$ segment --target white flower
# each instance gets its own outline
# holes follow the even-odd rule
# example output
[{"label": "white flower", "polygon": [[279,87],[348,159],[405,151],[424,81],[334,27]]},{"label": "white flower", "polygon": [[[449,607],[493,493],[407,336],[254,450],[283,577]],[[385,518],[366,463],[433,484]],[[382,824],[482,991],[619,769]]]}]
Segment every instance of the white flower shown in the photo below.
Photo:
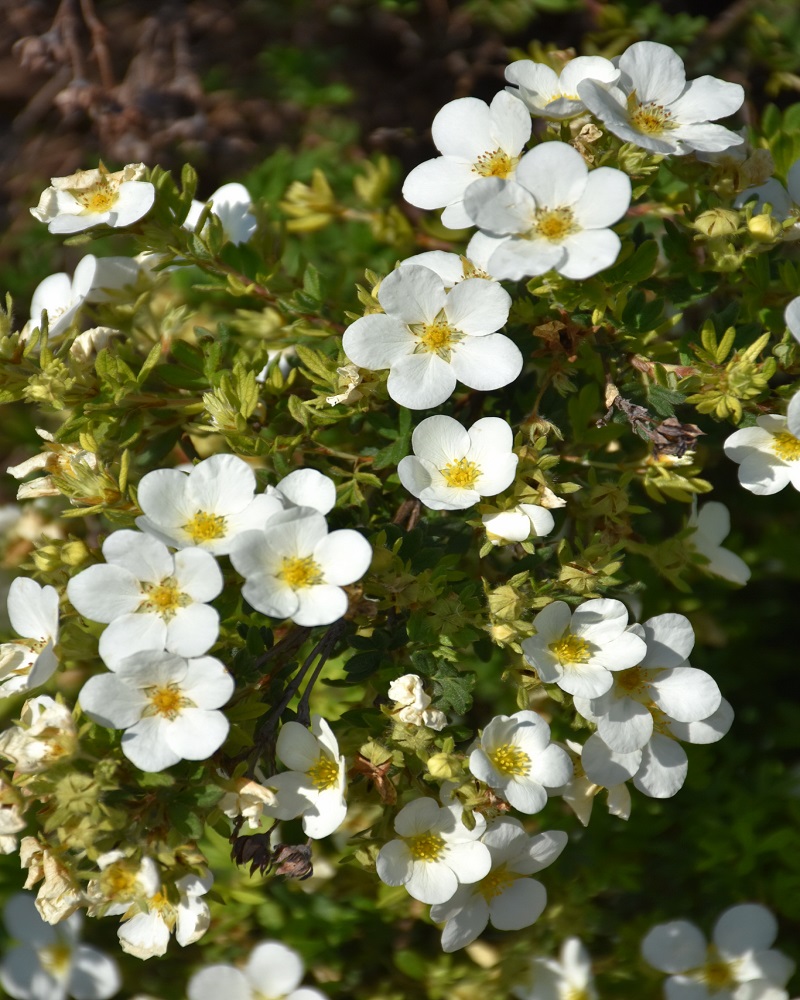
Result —
[{"label": "white flower", "polygon": [[620,74],[611,61],[599,56],[580,56],[567,62],[559,74],[545,64],[524,60],[515,61],[505,69],[505,78],[514,87],[506,87],[508,91],[521,99],[531,114],[554,120],[563,120],[571,118],[585,111],[585,106],[578,95],[578,86],[585,78],[608,83],[615,83]]},{"label": "white flower", "polygon": [[101,165],[98,169],[80,170],[66,177],[51,178],[51,186],[43,192],[38,206],[30,210],[32,215],[40,221],[48,223],[49,232],[59,234],[71,234],[102,224],[117,228],[126,227],[142,218],[151,208],[155,199],[155,187],[149,182],[141,180],[147,170],[143,163],[128,165],[118,172],[110,173]]},{"label": "white flower", "polygon": [[578,85],[579,96],[588,108],[618,137],[655,153],[685,155],[695,150],[707,152],[720,151],[743,142],[742,136],[710,121],[735,113],[744,101],[744,90],[740,85],[705,76],[687,84],[683,62],[670,46],[642,40],[630,46],[619,59],[620,77],[618,83],[609,85],[587,79]]},{"label": "white flower", "polygon": [[17,772],[25,774],[40,773],[56,763],[67,759],[73,755],[77,747],[77,733],[72,714],[68,708],[47,696],[39,696],[25,701],[20,714],[21,726],[15,726],[0,733],[0,754],[12,762]]},{"label": "white flower", "polygon": [[568,279],[584,279],[613,264],[620,250],[620,238],[609,228],[624,215],[630,205],[631,185],[627,175],[613,168],[601,167],[590,172],[581,154],[569,144],[554,141],[543,143],[522,156],[513,181],[486,178],[472,185],[465,196],[465,207],[477,225],[496,241],[489,260],[490,271],[497,278],[514,280],[555,270]]},{"label": "white flower", "polygon": [[127,857],[122,850],[113,850],[98,857],[97,862],[101,874],[88,882],[86,889],[87,913],[91,916],[117,915],[140,909],[139,903],[152,899],[160,889],[161,883],[157,866],[153,859],[145,856],[139,861]]},{"label": "white flower", "polygon": [[683,785],[688,769],[688,760],[685,752],[678,741],[701,744],[717,742],[728,732],[733,720],[733,709],[723,697],[717,710],[706,718],[695,722],[685,723],[670,720],[662,712],[654,713],[654,731],[648,742],[641,748],[625,753],[611,749],[597,732],[586,741],[583,748],[582,761],[585,773],[592,782],[611,789],[631,778],[635,787],[649,797],[666,798],[674,796]]},{"label": "white flower", "polygon": [[426,903],[444,903],[453,897],[459,885],[477,882],[488,874],[491,868],[491,855],[488,848],[477,840],[484,828],[480,823],[471,831],[461,822],[461,809],[442,807],[432,798],[423,797],[411,801],[400,810],[395,818],[394,827],[399,836],[382,847],[376,859],[377,872],[382,881],[391,886],[403,885],[412,897]]},{"label": "white flower", "polygon": [[535,667],[543,682],[556,684],[568,693],[591,698],[600,696],[610,689],[613,683],[612,671],[625,670],[639,663],[648,649],[640,637],[627,630],[629,612],[621,602],[613,599],[593,599],[583,602],[572,614],[567,603],[556,601],[547,606],[533,619],[537,633],[522,643],[523,654],[528,663]]},{"label": "white flower", "polygon": [[790,400],[785,418],[772,414],[757,417],[756,425],[738,430],[728,437],[724,443],[725,454],[740,466],[738,473],[739,481],[744,488],[757,495],[771,495],[778,492],[791,482],[795,489],[800,490],[800,393],[796,393]]},{"label": "white flower", "polygon": [[74,607],[85,617],[108,625],[100,638],[99,653],[111,670],[123,658],[145,649],[165,649],[184,658],[203,655],[217,639],[219,623],[218,612],[206,603],[219,595],[223,586],[222,575],[214,557],[200,548],[185,548],[173,555],[161,541],[151,535],[131,530],[118,530],[109,535],[101,547],[107,564],[92,566],[74,576],[68,583],[67,594]]},{"label": "white flower", "polygon": [[41,428],[36,428],[36,433],[45,442],[44,451],[17,465],[7,468],[8,474],[19,480],[36,471],[44,471],[46,474],[20,486],[17,495],[17,499],[30,499],[42,496],[57,496],[61,494],[53,479],[53,474],[75,473],[80,463],[92,469],[97,468],[97,458],[95,454],[75,445],[55,442],[52,434]]},{"label": "white flower", "polygon": [[238,536],[232,546],[230,554],[232,565],[246,580],[242,590],[243,596],[254,608],[271,617],[290,618],[298,624],[308,626],[329,624],[344,616],[348,606],[348,595],[342,588],[360,578],[368,569],[372,556],[372,546],[358,531],[346,529],[329,532],[325,518],[312,508],[300,507],[278,512],[272,516],[261,531],[247,531]]},{"label": "white flower", "polygon": [[481,934],[489,922],[498,930],[518,930],[535,922],[546,907],[547,894],[540,882],[528,877],[554,862],[566,845],[569,836],[562,831],[545,832],[529,837],[520,821],[509,817],[500,817],[487,828],[480,839],[491,854],[492,868],[482,880],[468,885],[460,885],[449,901],[432,906],[430,915],[434,922],[446,922],[441,939],[444,952],[453,952],[471,943]]},{"label": "white flower", "polygon": [[144,515],[136,520],[137,526],[167,544],[181,549],[191,546],[199,546],[216,555],[228,554],[237,535],[242,532],[260,527],[276,508],[274,501],[263,495],[255,496],[256,480],[252,469],[239,457],[219,453],[201,461],[187,473],[172,469],[161,469],[146,474],[138,485],[138,501]]},{"label": "white flower", "polygon": [[115,328],[104,326],[100,326],[89,329],[78,335],[72,343],[69,350],[70,356],[79,362],[85,363],[90,361],[99,351],[106,347],[112,337],[124,336],[123,332]]},{"label": "white flower", "polygon": [[[791,300],[787,306],[784,313],[785,320],[787,327],[794,338],[800,343],[800,295]],[[800,159],[797,164],[800,168]]]},{"label": "white flower", "polygon": [[513,988],[512,993],[519,1000],[566,1000],[571,997],[577,1000],[597,1000],[598,995],[594,985],[591,969],[591,959],[587,951],[578,938],[573,937],[564,941],[560,953],[560,961],[544,958],[535,958],[530,964],[527,984]]},{"label": "white flower", "polygon": [[277,798],[272,791],[255,781],[241,777],[222,784],[228,789],[216,805],[230,820],[235,820],[239,817],[245,818],[250,829],[257,829],[260,825],[265,806],[274,806]]},{"label": "white flower", "polygon": [[178,903],[172,903],[163,889],[150,898],[130,907],[123,918],[123,922],[117,933],[123,951],[144,960],[165,954],[168,946],[170,934],[174,931],[178,944],[184,947],[197,941],[208,929],[210,922],[210,912],[207,903],[199,897],[207,893],[213,883],[213,876],[205,871],[200,875],[188,874],[176,880],[175,887],[178,892]]},{"label": "white flower", "polygon": [[56,337],[68,330],[83,304],[87,301],[95,275],[97,260],[93,255],[85,255],[78,264],[72,278],[65,272],[60,272],[47,276],[36,288],[32,297],[30,319],[21,333],[25,339],[35,327],[41,328],[46,314],[48,325],[48,337]]},{"label": "white flower", "polygon": [[275,487],[268,485],[264,493],[281,503],[278,509],[291,510],[300,507],[312,508],[322,515],[327,515],[336,503],[336,486],[331,478],[311,468],[303,468],[294,471],[279,481]]},{"label": "white flower", "polygon": [[106,954],[92,947],[77,943],[83,918],[77,912],[55,928],[44,922],[37,913],[32,896],[22,893],[11,897],[4,910],[5,923],[10,935],[22,942],[7,950],[0,965],[0,983],[8,995],[16,1000],[64,1000],[69,996],[85,1000],[107,1000],[120,990],[122,982],[116,962]]},{"label": "white flower", "polygon": [[481,278],[465,279],[448,290],[442,278],[428,267],[410,265],[396,269],[383,280],[377,294],[384,311],[363,316],[349,326],[343,336],[343,347],[350,360],[361,367],[372,370],[389,368],[387,389],[393,400],[414,410],[438,406],[451,395],[458,380],[473,389],[492,390],[507,385],[518,376],[522,368],[522,355],[512,340],[497,332],[507,321],[511,300],[509,295],[497,282]]},{"label": "white flower", "polygon": [[495,546],[524,541],[531,537],[543,537],[551,532],[555,524],[552,514],[545,508],[537,504],[528,504],[522,503],[508,510],[482,515],[482,522],[486,530],[488,538]]},{"label": "white flower", "polygon": [[478,502],[481,496],[494,496],[506,489],[514,480],[518,458],[512,451],[513,433],[507,422],[497,417],[481,418],[468,430],[452,417],[436,415],[425,419],[414,429],[412,436],[413,455],[404,457],[398,465],[398,475],[403,486],[429,508],[449,510],[465,509]]},{"label": "white flower", "polygon": [[193,975],[189,982],[187,991],[189,1000],[218,1000],[225,996],[231,1000],[324,1000],[323,995],[315,989],[307,987],[297,988],[303,976],[304,968],[301,958],[295,951],[276,941],[265,941],[255,947],[242,971],[225,963],[206,967]]},{"label": "white flower", "polygon": [[265,779],[265,785],[277,795],[277,801],[272,805],[265,805],[264,812],[278,819],[289,819],[302,816],[304,832],[311,838],[320,839],[333,833],[343,822],[347,811],[345,796],[346,789],[345,758],[340,754],[337,741],[327,722],[319,716],[313,716],[311,731],[297,722],[287,722],[281,727],[276,746],[276,755],[290,770]]},{"label": "white flower", "polygon": [[107,728],[124,729],[121,745],[122,751],[135,766],[146,772],[158,772],[182,760],[205,760],[221,746],[228,734],[229,724],[223,713],[217,710],[228,701],[234,690],[233,679],[219,660],[208,656],[188,659],[163,651],[149,650],[122,659],[115,664],[115,672],[91,677],[81,691],[79,698],[82,709],[94,721]]},{"label": "white flower", "polygon": [[743,586],[749,580],[751,573],[750,569],[743,559],[728,549],[722,547],[721,543],[730,532],[730,513],[723,503],[712,501],[704,504],[699,510],[693,510],[688,523],[695,530],[686,540],[687,545],[709,561],[701,567],[704,571]]},{"label": "white flower", "polygon": [[[425,267],[437,274],[448,290],[467,278],[480,278],[492,280],[492,276],[487,272],[488,259],[482,259],[480,255],[474,256],[469,253],[465,256],[443,251],[427,251],[404,259],[400,263],[401,267],[412,265]],[[480,234],[475,234],[472,238],[473,242]],[[480,253],[480,242],[477,246]]]},{"label": "white flower", "polygon": [[[574,771],[572,778],[566,785],[548,790],[549,795],[562,797],[584,827],[588,826],[591,816],[595,797],[603,790],[603,786],[596,784],[588,778],[582,764],[582,745],[573,740],[565,740],[564,744],[570,756]],[[626,784],[623,782],[607,789],[607,805],[609,814],[625,820],[629,819],[631,811],[631,796]]]},{"label": "white flower", "polygon": [[247,243],[256,230],[256,218],[250,211],[252,199],[245,186],[240,183],[228,183],[216,190],[205,203],[193,199],[188,215],[182,226],[193,232],[206,204],[211,204],[211,213],[219,218],[225,239],[235,244]]},{"label": "white flower", "polygon": [[500,715],[493,718],[483,731],[479,744],[469,754],[469,769],[473,775],[490,786],[493,790],[521,812],[531,815],[542,810],[547,802],[546,788],[562,786],[568,782],[572,774],[572,764],[566,751],[551,742],[549,725],[534,711],[520,711],[510,716]]},{"label": "white flower", "polygon": [[8,615],[12,628],[23,638],[0,645],[0,698],[35,688],[45,683],[57,669],[58,663],[54,650],[59,635],[59,600],[57,591],[52,586],[41,586],[29,578],[17,577],[9,586],[7,604]]},{"label": "white flower", "polygon": [[794,962],[781,952],[771,948],[777,933],[777,922],[769,910],[758,904],[739,904],[724,911],[716,922],[712,935],[713,945],[707,945],[702,932],[687,920],[677,920],[655,926],[642,941],[642,955],[650,965],[671,975],[663,985],[667,1000],[761,1000],[773,987],[784,987],[794,970]]},{"label": "white flower", "polygon": [[599,697],[574,697],[575,708],[581,715],[597,724],[597,732],[609,748],[624,755],[640,749],[648,743],[655,729],[654,715],[662,726],[668,721],[691,723],[706,719],[719,709],[722,699],[718,686],[710,675],[689,665],[687,659],[694,645],[695,637],[689,620],[678,614],[663,614],[647,620],[643,625],[632,625],[630,631],[645,640],[647,652],[638,665],[614,673],[612,687]]},{"label": "white flower", "polygon": [[424,692],[421,679],[417,674],[406,674],[394,680],[389,686],[388,695],[399,707],[391,712],[395,718],[406,724],[420,726],[425,726],[440,732],[447,724],[446,716],[439,710],[430,708],[431,698]]},{"label": "white flower", "polygon": [[432,137],[437,148],[443,155],[416,166],[405,180],[402,193],[408,202],[423,209],[443,208],[442,223],[449,228],[458,229],[471,225],[471,220],[464,210],[463,199],[466,188],[480,177],[508,177],[512,175],[521,153],[531,134],[530,116],[524,104],[511,94],[499,92],[489,105],[473,97],[460,98],[445,105],[435,117],[432,126]]}]

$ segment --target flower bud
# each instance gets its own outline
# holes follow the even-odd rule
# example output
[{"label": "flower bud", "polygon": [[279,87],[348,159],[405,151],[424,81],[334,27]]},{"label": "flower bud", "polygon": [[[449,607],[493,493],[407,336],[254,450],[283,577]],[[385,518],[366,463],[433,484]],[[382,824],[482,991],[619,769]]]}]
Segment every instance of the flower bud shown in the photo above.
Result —
[{"label": "flower bud", "polygon": [[694,221],[694,227],[702,234],[711,237],[729,236],[736,232],[739,227],[740,217],[737,211],[722,209],[711,209],[700,214]]},{"label": "flower bud", "polygon": [[442,753],[438,753],[431,756],[427,762],[427,769],[431,776],[439,780],[451,780],[457,778],[460,774],[462,770],[461,762],[458,757],[450,754]]},{"label": "flower bud", "polygon": [[755,215],[748,221],[747,226],[752,237],[760,242],[772,242],[778,238],[782,232],[782,225],[778,220],[765,213]]}]

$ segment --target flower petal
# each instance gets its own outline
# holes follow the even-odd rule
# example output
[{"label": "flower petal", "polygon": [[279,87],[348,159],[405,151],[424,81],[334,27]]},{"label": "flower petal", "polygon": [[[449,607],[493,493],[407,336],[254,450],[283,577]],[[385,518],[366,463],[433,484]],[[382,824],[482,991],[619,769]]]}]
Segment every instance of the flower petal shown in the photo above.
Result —
[{"label": "flower petal", "polygon": [[646,962],[660,971],[673,974],[704,966],[706,959],[706,941],[701,931],[693,924],[685,920],[676,920],[653,927],[643,940],[641,947],[642,955]]}]

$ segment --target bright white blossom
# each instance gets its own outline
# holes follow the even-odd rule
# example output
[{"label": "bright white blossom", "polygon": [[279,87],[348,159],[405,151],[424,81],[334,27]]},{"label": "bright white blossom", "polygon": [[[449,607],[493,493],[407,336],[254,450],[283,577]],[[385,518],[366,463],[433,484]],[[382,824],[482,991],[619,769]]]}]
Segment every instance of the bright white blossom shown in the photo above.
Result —
[{"label": "bright white blossom", "polygon": [[178,893],[178,903],[173,903],[163,889],[145,901],[141,898],[126,911],[117,934],[123,951],[143,960],[164,955],[167,950],[170,934],[174,933],[179,946],[185,947],[199,940],[210,926],[210,913],[208,905],[201,897],[212,887],[214,877],[204,870],[200,875],[188,874],[176,880],[175,887]]},{"label": "bright white blossom", "polygon": [[247,243],[256,230],[256,218],[250,211],[252,199],[245,186],[240,183],[227,183],[216,190],[205,203],[193,199],[187,218],[182,225],[193,233],[206,204],[210,204],[212,212],[220,221],[225,239],[235,244]]},{"label": "bright white blossom", "polygon": [[394,680],[388,688],[388,695],[397,707],[392,710],[393,717],[406,724],[428,727],[440,732],[447,724],[446,716],[439,709],[430,709],[431,699],[423,689],[421,678],[414,674],[406,674]]},{"label": "bright white blossom", "polygon": [[562,831],[545,832],[529,837],[520,821],[509,817],[500,817],[487,827],[481,838],[491,855],[492,867],[488,874],[478,882],[459,886],[450,901],[432,906],[431,919],[436,922],[446,922],[441,939],[444,952],[453,952],[471,943],[481,934],[489,922],[498,930],[518,930],[534,923],[544,910],[547,899],[546,891],[540,882],[529,877],[554,862],[567,844],[568,836]]},{"label": "bright white blossom", "polygon": [[572,764],[565,750],[550,742],[550,728],[543,718],[533,711],[524,710],[509,716],[501,715],[494,717],[482,732],[479,744],[469,754],[469,769],[473,775],[488,785],[499,795],[521,812],[531,815],[542,810],[547,802],[547,789],[562,786],[568,782],[572,774]]},{"label": "bright white blossom", "polygon": [[689,527],[695,530],[686,540],[687,545],[709,561],[700,568],[708,573],[741,585],[747,583],[751,574],[750,569],[743,559],[720,544],[730,532],[730,513],[723,503],[711,501],[704,504],[699,510],[693,510],[688,523]]},{"label": "bright white blossom", "polygon": [[7,606],[8,615],[12,628],[21,638],[11,642],[0,644],[0,698],[35,688],[45,683],[57,669],[58,663],[54,650],[59,635],[59,600],[57,591],[52,586],[41,586],[29,578],[19,577],[12,581],[8,591]]},{"label": "bright white blossom", "polygon": [[213,555],[199,548],[185,548],[173,555],[161,541],[151,535],[131,530],[118,530],[109,535],[101,548],[107,563],[89,567],[70,579],[67,589],[69,600],[82,616],[108,625],[100,638],[99,653],[110,670],[123,658],[145,649],[165,649],[184,658],[203,655],[217,639],[219,624],[218,612],[206,603],[219,595],[223,585],[222,575]]},{"label": "bright white blossom", "polygon": [[578,95],[578,86],[585,78],[613,84],[621,74],[611,61],[599,56],[579,56],[567,62],[559,75],[547,65],[529,60],[518,60],[506,67],[505,78],[512,86],[505,89],[521,99],[532,115],[555,120],[569,119],[587,110]]},{"label": "bright white blossom", "polygon": [[290,510],[300,507],[312,508],[322,515],[327,515],[336,503],[336,486],[331,478],[311,468],[303,468],[294,471],[279,481],[276,486],[267,486],[265,493],[279,503],[276,510]]},{"label": "bright white blossom", "polygon": [[55,338],[68,330],[83,305],[87,300],[94,281],[97,259],[91,255],[87,255],[78,263],[72,278],[65,272],[60,272],[47,276],[36,288],[32,296],[30,318],[22,332],[25,339],[35,327],[41,328],[46,317],[48,325],[48,337]]},{"label": "bright white blossom", "polygon": [[562,945],[559,960],[544,958],[536,958],[530,963],[527,982],[512,989],[513,996],[521,1000],[585,1000],[597,1000],[598,995],[593,980],[590,955],[579,939],[573,937],[565,940]]},{"label": "bright white blossom", "polygon": [[55,764],[71,757],[77,748],[77,732],[71,710],[47,696],[39,696],[25,701],[20,714],[20,725],[10,727],[0,734],[0,755],[11,761],[16,771],[25,774],[32,774],[44,771]]},{"label": "bright white blossom", "polygon": [[460,98],[445,105],[435,117],[432,126],[433,141],[442,155],[419,165],[410,172],[403,186],[403,195],[409,203],[424,209],[444,208],[441,222],[449,228],[458,229],[472,225],[463,205],[464,191],[479,177],[507,178],[513,174],[521,153],[531,134],[530,116],[523,103],[511,94],[499,92],[489,105],[473,97]]},{"label": "bright white blossom", "polygon": [[656,721],[662,726],[669,721],[692,723],[711,717],[719,708],[723,699],[718,687],[710,675],[689,665],[688,659],[695,642],[694,632],[687,618],[679,614],[663,614],[647,620],[643,625],[632,625],[630,631],[644,640],[648,650],[638,665],[614,673],[612,687],[599,697],[574,697],[575,708],[581,715],[597,724],[597,732],[609,748],[620,753],[627,754],[644,747],[654,734]]},{"label": "bright white blossom", "polygon": [[[595,797],[603,790],[603,786],[597,784],[588,778],[582,764],[583,746],[574,740],[565,740],[563,745],[569,754],[573,765],[573,776],[566,785],[548,790],[549,795],[561,797],[574,813],[584,827],[588,826],[591,816]],[[609,814],[625,820],[629,819],[631,812],[631,796],[627,785],[623,782],[607,789],[607,806]]]},{"label": "bright white blossom", "polygon": [[201,547],[216,555],[229,553],[236,536],[242,532],[262,527],[265,520],[275,509],[275,504],[265,495],[255,495],[256,481],[252,469],[241,458],[226,454],[216,454],[198,463],[187,473],[172,469],[160,469],[146,474],[138,485],[138,503],[145,515],[136,519],[137,527],[169,545],[182,549],[191,546]]},{"label": "bright white blossom", "polygon": [[358,319],[348,327],[343,336],[343,347],[350,360],[360,367],[372,370],[389,369],[387,389],[393,400],[412,409],[423,409],[438,406],[451,395],[459,381],[471,388],[485,391],[499,388],[512,382],[522,370],[522,355],[512,340],[497,332],[506,324],[511,303],[510,296],[497,282],[483,278],[465,278],[450,289],[436,272],[425,266],[409,265],[395,269],[381,283],[377,295],[384,312],[369,314]]},{"label": "bright white blossom", "polygon": [[578,84],[578,94],[587,107],[616,135],[625,141],[659,154],[685,155],[694,151],[715,152],[743,142],[742,136],[711,121],[731,115],[740,108],[744,100],[744,90],[740,85],[705,76],[687,83],[683,61],[668,45],[643,40],[630,46],[619,59],[620,78],[616,83],[606,84],[590,80]]},{"label": "bright white blossom", "polygon": [[642,638],[628,630],[628,611],[621,602],[613,599],[593,599],[583,602],[573,613],[565,602],[556,601],[544,608],[534,619],[536,634],[521,643],[525,658],[537,671],[542,681],[556,684],[568,693],[591,698],[601,696],[613,686],[613,671],[625,670],[641,662],[648,648]]},{"label": "bright white blossom", "polygon": [[651,966],[670,975],[663,985],[667,1000],[764,1000],[776,989],[785,986],[794,969],[794,962],[781,952],[772,948],[779,927],[771,912],[759,904],[745,903],[724,910],[714,926],[711,945],[707,945],[704,935],[692,922],[677,920],[655,926],[642,941],[642,955]]},{"label": "bright white blossom", "polygon": [[281,727],[276,746],[276,755],[290,770],[265,779],[264,784],[278,797],[273,804],[264,806],[264,813],[279,819],[289,819],[302,816],[304,833],[311,838],[320,839],[332,834],[344,820],[347,809],[345,797],[346,787],[345,758],[339,752],[338,743],[328,723],[319,716],[313,716],[311,730],[296,722],[287,722]]},{"label": "bright white blossom", "polygon": [[6,952],[0,964],[0,983],[8,996],[20,1000],[65,1000],[68,996],[83,1000],[107,1000],[120,990],[122,982],[116,962],[98,949],[78,943],[83,915],[75,913],[55,928],[44,922],[37,911],[33,899],[27,893],[13,895],[4,908],[4,918],[9,934],[20,942]]},{"label": "bright white blossom", "polygon": [[218,709],[228,701],[234,690],[233,679],[219,660],[208,656],[188,659],[163,651],[150,650],[137,653],[115,662],[115,672],[91,677],[81,691],[79,698],[82,709],[92,720],[105,727],[124,730],[121,745],[122,751],[135,766],[146,772],[160,771],[182,760],[206,760],[221,746],[228,734],[229,721]]},{"label": "bright white blossom", "polygon": [[549,510],[537,504],[521,503],[508,510],[482,515],[482,522],[486,530],[488,538],[495,546],[524,541],[531,537],[544,537],[552,531],[555,523],[552,515]]},{"label": "bright white blossom", "polygon": [[400,810],[395,818],[394,827],[400,838],[391,840],[381,848],[376,860],[377,873],[383,882],[391,886],[403,885],[412,897],[426,903],[445,903],[453,897],[459,885],[477,882],[489,874],[492,863],[490,850],[477,840],[485,828],[479,823],[471,831],[461,822],[461,809],[439,805],[433,798],[423,797],[411,801]]},{"label": "bright white blossom", "polygon": [[758,416],[756,425],[738,430],[728,437],[724,444],[725,454],[740,466],[738,473],[739,481],[744,488],[757,495],[771,495],[780,491],[789,483],[800,491],[800,393],[796,393],[790,400],[785,417],[774,414]]},{"label": "bright white blossom", "polygon": [[276,941],[265,941],[255,947],[242,970],[226,964],[213,965],[202,969],[191,977],[187,990],[189,1000],[219,1000],[224,997],[228,1000],[325,1000],[323,994],[311,987],[299,987],[304,971],[302,959],[294,950]]},{"label": "bright white blossom", "polygon": [[411,441],[414,454],[403,458],[398,465],[398,475],[403,486],[429,508],[449,510],[465,509],[477,503],[481,496],[493,496],[503,492],[514,480],[519,457],[512,451],[513,433],[509,424],[500,418],[490,417],[480,419],[468,430],[455,419],[445,415],[434,415],[423,420],[413,431]]},{"label": "bright white blossom", "polygon": [[49,232],[57,234],[72,234],[102,224],[117,228],[129,226],[148,213],[155,200],[155,188],[150,182],[142,180],[146,171],[144,163],[126,165],[121,171],[110,173],[101,165],[98,169],[80,170],[69,176],[51,179],[51,186],[44,191],[37,207],[30,210],[35,219],[48,223]]},{"label": "bright white blossom", "polygon": [[463,255],[441,251],[427,251],[404,259],[400,263],[400,267],[411,266],[423,266],[437,274],[448,290],[467,278],[480,278],[492,280],[492,276],[487,272],[488,259],[483,259],[479,256]]},{"label": "bright white blossom", "polygon": [[523,155],[512,182],[489,177],[473,184],[465,196],[465,208],[485,235],[484,240],[493,239],[496,247],[489,258],[489,270],[496,278],[515,280],[544,273],[553,269],[568,279],[584,279],[613,264],[621,247],[620,239],[609,227],[621,219],[630,205],[631,185],[628,176],[616,168],[602,167],[590,171],[580,153],[568,144],[554,141],[543,143]]}]

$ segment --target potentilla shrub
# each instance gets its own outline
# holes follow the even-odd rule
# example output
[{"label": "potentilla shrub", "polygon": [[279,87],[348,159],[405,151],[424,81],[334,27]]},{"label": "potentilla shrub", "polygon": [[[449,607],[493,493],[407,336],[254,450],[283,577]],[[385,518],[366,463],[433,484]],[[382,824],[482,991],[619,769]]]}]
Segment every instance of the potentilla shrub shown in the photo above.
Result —
[{"label": "potentilla shrub", "polygon": [[[76,941],[79,914],[116,923],[120,949],[136,959],[168,958],[199,941],[167,995],[260,997],[377,996],[314,946],[319,989],[299,986],[304,965],[288,946],[264,938],[271,917],[255,913],[272,892],[289,907],[356,887],[363,913],[389,912],[403,937],[439,941],[445,954],[472,948],[483,996],[596,997],[578,902],[592,890],[567,876],[570,852],[591,841],[593,802],[599,795],[625,851],[624,821],[658,799],[679,816],[691,745],[722,741],[742,706],[725,697],[727,679],[691,665],[696,628],[676,609],[643,614],[654,579],[678,599],[703,575],[723,589],[748,584],[749,565],[723,544],[732,526],[726,505],[707,499],[715,472],[731,459],[752,499],[800,484],[799,273],[790,253],[797,225],[797,164],[779,181],[766,142],[720,125],[742,106],[743,87],[708,76],[687,83],[682,60],[666,45],[637,41],[615,61],[577,56],[560,73],[530,60],[514,61],[491,105],[470,96],[446,104],[432,123],[438,156],[414,168],[402,186],[407,215],[393,203],[388,163],[368,164],[355,180],[355,206],[321,179],[289,188],[283,224],[241,184],[226,184],[202,205],[190,166],[178,181],[158,167],[95,168],[53,180],[32,215],[78,247],[115,232],[126,255],[82,257],[73,273],[45,277],[21,326],[9,308],[2,322],[0,399],[30,414],[42,444],[19,441],[7,471],[20,482],[17,505],[4,508],[10,635],[0,649],[0,690],[8,722],[0,738],[3,852],[18,853],[29,895],[10,900],[2,984],[11,997],[107,997],[120,984],[116,964],[102,955],[80,986],[73,982],[94,953]],[[679,912],[644,938],[644,959],[666,974],[667,997],[784,998],[793,963],[771,947],[778,925],[764,906],[747,902],[722,914],[711,946]],[[312,236],[366,224],[381,260],[395,247],[416,248],[379,274],[367,257],[365,281]],[[460,966],[438,964],[433,976],[398,965],[437,997]],[[17,524],[35,513],[41,523],[15,564],[10,540]],[[264,897],[244,887],[247,871],[261,873]],[[493,960],[473,943],[488,933]]]}]

